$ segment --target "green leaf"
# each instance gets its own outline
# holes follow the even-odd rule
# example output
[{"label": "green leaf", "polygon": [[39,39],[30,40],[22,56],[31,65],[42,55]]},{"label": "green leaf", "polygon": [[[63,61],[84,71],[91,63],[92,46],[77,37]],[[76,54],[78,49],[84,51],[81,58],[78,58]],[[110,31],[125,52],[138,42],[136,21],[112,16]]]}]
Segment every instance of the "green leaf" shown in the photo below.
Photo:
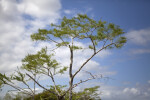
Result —
[{"label": "green leaf", "polygon": [[94,49],[94,47],[90,45],[89,44],[89,49]]},{"label": "green leaf", "polygon": [[59,73],[64,74],[65,71],[67,71],[68,67],[63,67],[63,69],[61,69],[57,72]]},{"label": "green leaf", "polygon": [[75,50],[84,49],[81,47],[77,46],[73,46],[73,49]]}]

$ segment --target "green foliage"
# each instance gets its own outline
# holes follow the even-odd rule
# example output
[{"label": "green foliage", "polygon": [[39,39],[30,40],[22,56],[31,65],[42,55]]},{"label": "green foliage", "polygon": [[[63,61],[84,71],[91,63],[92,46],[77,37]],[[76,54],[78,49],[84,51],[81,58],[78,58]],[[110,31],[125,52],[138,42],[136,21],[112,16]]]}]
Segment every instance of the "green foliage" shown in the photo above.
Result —
[{"label": "green foliage", "polygon": [[[78,16],[69,19],[65,17],[64,17],[59,25],[51,24],[51,29],[49,30],[43,29],[39,29],[38,33],[35,33],[31,35],[32,40],[39,41],[51,41],[56,43],[56,46],[60,47],[63,46],[68,46],[70,42],[69,40],[71,36],[74,39],[81,39],[79,40],[88,39],[92,39],[93,42],[95,46],[99,46],[98,44],[99,42],[108,41],[109,39],[110,43],[112,40],[114,43],[113,49],[115,47],[119,48],[126,42],[119,42],[115,40],[118,40],[118,36],[123,35],[124,33],[122,29],[118,26],[112,23],[108,23],[105,21],[101,21],[103,20],[96,21],[90,18],[86,15],[80,14],[78,14]],[[62,42],[58,43],[55,41],[53,40],[62,40]],[[93,49],[93,47],[91,46],[88,47],[91,49]],[[123,39],[126,40],[126,38]],[[77,49],[79,48],[74,48]]]},{"label": "green foliage", "polygon": [[90,45],[89,44],[89,49],[94,49],[94,47]]},{"label": "green foliage", "polygon": [[74,99],[72,100],[102,100],[100,98],[100,94],[98,92],[99,86],[93,86],[95,87],[87,88],[86,88],[82,91],[80,91],[76,93],[74,93]]},{"label": "green foliage", "polygon": [[2,86],[2,85],[7,83],[8,82],[6,81],[11,82],[11,79],[4,74],[0,73],[0,86]]},{"label": "green foliage", "polygon": [[118,48],[121,48],[124,44],[125,43],[127,42],[126,37],[122,37],[118,38],[118,39],[115,45],[117,49]]},{"label": "green foliage", "polygon": [[[47,48],[42,48],[41,51],[40,51],[36,54],[30,54],[25,57],[22,61],[23,62],[22,69],[24,69],[30,72],[38,74],[42,74],[47,73],[47,70],[51,70],[56,71],[56,69],[60,68],[59,63],[54,59],[52,59],[53,54],[47,54]],[[56,73],[64,73],[62,72],[66,71],[67,68],[65,66],[64,68],[57,72],[53,72]]]},{"label": "green foliage", "polygon": [[57,72],[59,73],[64,74],[65,71],[67,71],[68,67],[63,67],[63,69],[61,69]]},{"label": "green foliage", "polygon": [[69,42],[61,42],[63,43],[59,43],[55,46],[61,47],[59,46],[65,46],[69,44]]},{"label": "green foliage", "polygon": [[[57,100],[57,96],[47,91],[43,91],[43,92],[35,95],[34,99],[37,100]],[[65,86],[57,85],[56,88],[57,88],[59,92],[64,92],[63,88],[67,86],[63,85]],[[54,86],[50,86],[50,90],[52,91],[56,91],[55,90]],[[24,98],[24,100],[32,100],[32,97],[28,97],[30,98]]]},{"label": "green foliage", "polygon": [[[86,88],[82,91],[76,92],[74,90],[73,95],[73,96],[72,100],[102,100],[100,98],[100,94],[98,92],[99,86],[95,86],[90,88]],[[47,91],[43,91],[43,92],[36,95],[35,96],[35,100],[57,100],[57,97],[56,96],[52,94]],[[66,86],[57,85],[58,91],[62,93],[66,91],[62,89],[65,87],[66,87]],[[55,91],[54,86],[50,86],[50,90],[53,91]],[[65,100],[69,100],[69,95],[68,93],[65,97]],[[25,100],[32,100],[32,97],[28,98],[23,99]]]}]

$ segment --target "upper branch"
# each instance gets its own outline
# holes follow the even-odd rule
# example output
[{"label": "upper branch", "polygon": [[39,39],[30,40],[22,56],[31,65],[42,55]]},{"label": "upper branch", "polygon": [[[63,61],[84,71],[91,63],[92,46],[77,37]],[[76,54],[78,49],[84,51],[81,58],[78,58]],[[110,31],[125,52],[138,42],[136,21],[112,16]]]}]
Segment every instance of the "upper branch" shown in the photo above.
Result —
[{"label": "upper branch", "polygon": [[90,39],[92,42],[94,49],[94,55],[96,53],[96,49],[95,44],[92,38],[90,36]]},{"label": "upper branch", "polygon": [[114,44],[115,43],[110,43],[112,44],[109,44],[105,46],[104,46],[95,53],[83,63],[79,69],[77,70],[73,76],[74,77],[77,75],[86,64],[98,53],[104,49]]}]

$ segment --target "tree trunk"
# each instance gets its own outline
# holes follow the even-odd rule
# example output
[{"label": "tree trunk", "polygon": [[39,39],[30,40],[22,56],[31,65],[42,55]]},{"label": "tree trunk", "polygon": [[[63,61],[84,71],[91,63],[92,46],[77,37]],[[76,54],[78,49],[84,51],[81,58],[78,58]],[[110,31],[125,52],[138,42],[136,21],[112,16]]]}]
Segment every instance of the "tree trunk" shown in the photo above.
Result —
[{"label": "tree trunk", "polygon": [[73,82],[73,78],[71,76],[69,84],[70,85],[69,96],[69,100],[72,100],[72,90]]}]

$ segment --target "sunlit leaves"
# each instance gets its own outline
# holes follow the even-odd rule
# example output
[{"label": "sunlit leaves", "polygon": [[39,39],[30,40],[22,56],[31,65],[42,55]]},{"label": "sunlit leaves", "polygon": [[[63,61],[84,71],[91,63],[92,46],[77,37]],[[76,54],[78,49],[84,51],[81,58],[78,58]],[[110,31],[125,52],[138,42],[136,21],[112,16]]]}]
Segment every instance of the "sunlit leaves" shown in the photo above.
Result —
[{"label": "sunlit leaves", "polygon": [[89,100],[87,99],[92,100],[101,100],[101,99],[98,93],[97,92],[99,88],[99,86],[95,86],[90,88],[86,88],[82,91],[77,92],[79,93],[74,94],[75,96],[75,100]]},{"label": "sunlit leaves", "polygon": [[68,67],[64,67],[58,71],[58,73],[63,74],[64,74],[65,70],[66,72]]},{"label": "sunlit leaves", "polygon": [[91,45],[89,45],[89,49],[93,49],[95,48]]},{"label": "sunlit leaves", "polygon": [[61,42],[63,43],[59,43],[55,46],[61,47],[59,46],[65,46],[69,44],[69,42]]},{"label": "sunlit leaves", "polygon": [[[61,24],[51,24],[51,26],[50,30],[43,29],[39,29],[38,33],[35,33],[31,35],[31,37],[32,39],[37,41],[39,40],[43,41],[47,41],[51,40],[53,42],[57,43],[56,44],[57,47],[65,46],[69,46],[67,45],[70,44],[71,41],[70,40],[69,42],[70,38],[83,40],[86,39],[92,40],[91,43],[92,41],[94,45],[92,46],[98,47],[100,43],[101,43],[104,41],[110,42],[109,43],[113,41],[115,43],[116,41],[116,46],[117,48],[123,46],[123,44],[126,42],[122,43],[117,41],[120,36],[124,34],[123,30],[118,26],[112,23],[107,23],[106,21],[98,20],[98,21],[93,19],[89,17],[85,14],[78,14],[78,15],[72,18],[63,17],[60,23]],[[95,47],[90,46],[89,49],[93,49]],[[56,41],[58,41],[59,39],[59,42],[55,42]],[[52,40],[53,39],[53,41]]]},{"label": "sunlit leaves", "polygon": [[121,38],[117,38],[119,39],[117,40],[115,45],[117,49],[118,48],[121,48],[124,44],[125,43],[127,42],[126,37],[119,37]]},{"label": "sunlit leaves", "polygon": [[[32,54],[28,55],[22,60],[23,64],[22,69],[24,69],[30,72],[38,74],[46,74],[47,72],[47,76],[49,72],[47,71],[55,71],[52,73],[59,74],[59,73],[63,74],[65,70],[66,72],[67,68],[68,67],[62,67],[61,69],[61,67],[57,61],[56,60],[52,58],[53,54],[49,54],[48,55],[47,50],[48,49],[44,48],[36,54]],[[56,70],[60,69],[59,70],[59,71]]]},{"label": "sunlit leaves", "polygon": [[78,46],[73,46],[73,50],[77,50],[84,49],[82,47]]}]

